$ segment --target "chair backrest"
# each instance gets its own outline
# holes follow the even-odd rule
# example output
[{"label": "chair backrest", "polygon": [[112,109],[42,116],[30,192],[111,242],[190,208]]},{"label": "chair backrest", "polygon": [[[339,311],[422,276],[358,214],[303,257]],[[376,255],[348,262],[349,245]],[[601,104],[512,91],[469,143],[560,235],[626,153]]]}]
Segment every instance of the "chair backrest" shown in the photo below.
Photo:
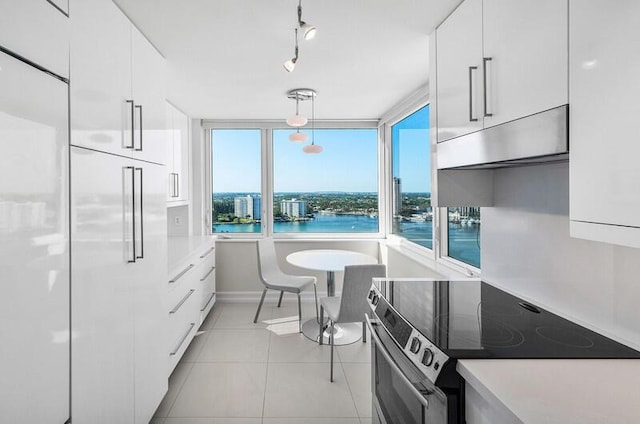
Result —
[{"label": "chair backrest", "polygon": [[272,283],[276,283],[284,274],[279,267],[274,242],[272,238],[264,238],[257,241],[258,265],[259,276],[264,285],[268,285]]},{"label": "chair backrest", "polygon": [[359,322],[364,321],[364,315],[369,309],[367,301],[367,295],[372,283],[372,278],[381,278],[386,276],[386,265],[354,265],[345,267],[340,307],[336,323]]}]

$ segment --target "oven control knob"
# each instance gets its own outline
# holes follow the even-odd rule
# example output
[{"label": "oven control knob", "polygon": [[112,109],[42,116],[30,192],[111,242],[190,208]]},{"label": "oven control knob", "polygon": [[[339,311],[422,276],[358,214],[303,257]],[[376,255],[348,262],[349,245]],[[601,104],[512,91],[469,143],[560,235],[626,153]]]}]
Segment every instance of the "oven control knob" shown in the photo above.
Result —
[{"label": "oven control knob", "polygon": [[419,352],[421,346],[421,342],[418,337],[414,337],[411,342],[410,348],[410,352],[414,354],[418,353],[418,350]]},{"label": "oven control knob", "polygon": [[421,361],[423,365],[428,367],[432,364],[434,359],[434,355],[431,349],[425,347]]},{"label": "oven control knob", "polygon": [[379,300],[379,296],[377,295],[378,294],[374,295],[372,299],[372,303],[373,305],[377,305]]},{"label": "oven control knob", "polygon": [[375,294],[375,291],[374,290],[370,290],[368,295],[368,299],[370,299],[371,300]]}]

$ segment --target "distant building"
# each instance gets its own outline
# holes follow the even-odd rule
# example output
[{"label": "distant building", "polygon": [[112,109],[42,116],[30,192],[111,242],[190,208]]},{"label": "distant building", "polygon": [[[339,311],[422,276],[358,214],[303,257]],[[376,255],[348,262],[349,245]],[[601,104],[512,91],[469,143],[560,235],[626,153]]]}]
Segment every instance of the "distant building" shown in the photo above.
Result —
[{"label": "distant building", "polygon": [[401,215],[402,207],[402,196],[401,183],[401,179],[397,177],[393,177],[393,212],[393,216]]},{"label": "distant building", "polygon": [[306,214],[306,201],[292,199],[290,200],[282,200],[280,205],[281,209],[281,213],[290,217],[304,217]]},{"label": "distant building", "polygon": [[259,196],[252,196],[253,202],[252,214],[252,218],[255,220],[261,220],[261,197]]},{"label": "distant building", "polygon": [[249,195],[245,196],[239,196],[234,198],[234,217],[247,218],[245,217],[253,218],[254,206],[253,207],[254,199],[252,196]]}]

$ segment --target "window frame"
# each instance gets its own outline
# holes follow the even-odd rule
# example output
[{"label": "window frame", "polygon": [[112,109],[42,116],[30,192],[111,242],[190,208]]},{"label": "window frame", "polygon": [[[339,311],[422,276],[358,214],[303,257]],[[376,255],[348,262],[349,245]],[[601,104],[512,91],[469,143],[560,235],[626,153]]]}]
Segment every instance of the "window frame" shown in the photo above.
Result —
[{"label": "window frame", "polygon": [[[211,139],[212,130],[231,129],[252,129],[261,131],[261,188],[262,208],[261,233],[224,233],[224,237],[230,239],[253,239],[265,237],[273,237],[277,239],[384,239],[386,235],[386,211],[384,207],[385,199],[383,175],[384,169],[384,147],[382,142],[378,120],[315,120],[314,125],[315,129],[377,129],[377,149],[378,231],[367,233],[324,233],[280,232],[274,233],[273,222],[274,176],[273,170],[274,162],[273,131],[292,129],[280,120],[202,120],[202,127],[205,132],[205,154],[207,158],[205,190],[209,197],[212,193],[212,172]],[[212,205],[207,201],[206,235],[220,235],[212,232]]]}]

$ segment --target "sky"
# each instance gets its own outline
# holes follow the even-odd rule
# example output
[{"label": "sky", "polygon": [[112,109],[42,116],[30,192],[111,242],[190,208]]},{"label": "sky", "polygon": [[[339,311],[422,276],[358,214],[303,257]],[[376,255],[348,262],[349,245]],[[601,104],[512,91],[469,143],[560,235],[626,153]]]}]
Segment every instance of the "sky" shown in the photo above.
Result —
[{"label": "sky", "polygon": [[[302,150],[303,146],[311,143],[311,130],[300,130],[310,138],[304,143],[289,142],[288,137],[295,129],[273,130],[274,192],[307,192],[330,191],[353,192],[377,192],[377,177],[378,154],[376,129],[315,129],[315,143],[323,147],[322,154],[305,154]],[[213,192],[260,192],[260,130],[213,130]],[[428,107],[420,110],[394,126],[394,175],[402,178],[402,192],[430,192]]]}]

